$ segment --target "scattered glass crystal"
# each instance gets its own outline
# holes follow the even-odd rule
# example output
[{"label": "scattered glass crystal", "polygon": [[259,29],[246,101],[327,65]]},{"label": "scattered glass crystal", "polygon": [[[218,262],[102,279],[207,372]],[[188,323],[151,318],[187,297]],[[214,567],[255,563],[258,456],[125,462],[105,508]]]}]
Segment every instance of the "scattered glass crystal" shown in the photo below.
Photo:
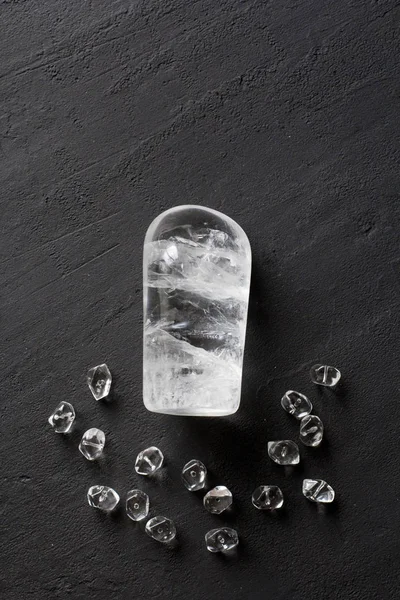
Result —
[{"label": "scattered glass crystal", "polygon": [[263,485],[256,488],[252,495],[252,502],[255,507],[260,510],[274,510],[282,507],[284,501],[283,494],[281,490],[278,486],[267,486]]},{"label": "scattered glass crystal", "polygon": [[313,502],[322,503],[329,503],[333,501],[335,497],[335,493],[333,489],[326,481],[319,479],[304,479],[302,491],[304,496],[309,500]]},{"label": "scattered glass crystal", "polygon": [[48,421],[53,428],[56,433],[68,433],[71,429],[75,419],[75,411],[72,405],[66,401],[62,401],[56,408],[49,418]]},{"label": "scattered glass crystal", "polygon": [[321,420],[318,416],[314,415],[308,415],[301,420],[300,427],[300,439],[304,445],[316,447],[322,442],[324,428]]},{"label": "scattered glass crystal", "polygon": [[128,517],[134,521],[139,521],[143,519],[148,516],[149,510],[149,499],[148,495],[144,492],[135,488],[127,493],[126,504],[126,510]]},{"label": "scattered glass crystal", "polygon": [[138,474],[146,476],[151,475],[157,471],[162,467],[164,459],[163,453],[156,447],[152,446],[144,450],[139,453],[136,459],[135,465],[135,469]]},{"label": "scattered glass crystal", "polygon": [[174,540],[176,536],[176,528],[174,523],[171,519],[161,516],[157,516],[152,518],[146,523],[145,530],[148,535],[157,541],[164,543],[168,543]]},{"label": "scattered glass crystal", "polygon": [[190,491],[197,491],[205,487],[206,480],[207,470],[205,466],[201,461],[197,460],[191,460],[183,467],[182,474],[182,480],[186,488]]},{"label": "scattered glass crystal", "polygon": [[282,440],[280,441],[274,441],[268,442],[268,453],[270,458],[276,463],[280,465],[294,465],[300,463],[300,458],[299,449],[296,443],[290,440]]},{"label": "scattered glass crystal", "polygon": [[220,514],[231,506],[233,499],[232,494],[227,487],[223,486],[216,486],[205,495],[203,499],[203,503],[206,510],[213,514]]},{"label": "scattered glass crystal", "polygon": [[112,381],[112,377],[109,369],[106,364],[102,364],[89,369],[87,376],[88,385],[95,399],[98,400],[102,399],[108,396],[110,391]]},{"label": "scattered glass crystal", "polygon": [[120,498],[117,492],[108,486],[96,485],[91,487],[90,487],[87,493],[87,497],[89,505],[105,512],[110,512],[114,510],[117,506],[119,502]]},{"label": "scattered glass crystal", "polygon": [[325,386],[330,387],[334,387],[339,381],[341,377],[341,372],[337,368],[330,366],[318,364],[313,366],[310,370],[310,374],[312,382],[316,384]]},{"label": "scattered glass crystal", "polygon": [[102,454],[105,444],[105,435],[103,431],[99,429],[95,428],[91,428],[84,433],[82,437],[81,441],[79,445],[79,449],[85,458],[91,461],[98,459]]},{"label": "scattered glass crystal", "polygon": [[312,404],[308,398],[304,395],[296,391],[290,390],[284,394],[281,400],[281,404],[285,411],[292,415],[298,419],[301,419],[305,416],[311,413],[312,409]]},{"label": "scattered glass crystal", "polygon": [[224,553],[233,549],[238,545],[239,541],[238,535],[236,530],[226,527],[219,528],[213,529],[207,532],[205,536],[206,545],[208,550],[213,553],[220,552]]}]

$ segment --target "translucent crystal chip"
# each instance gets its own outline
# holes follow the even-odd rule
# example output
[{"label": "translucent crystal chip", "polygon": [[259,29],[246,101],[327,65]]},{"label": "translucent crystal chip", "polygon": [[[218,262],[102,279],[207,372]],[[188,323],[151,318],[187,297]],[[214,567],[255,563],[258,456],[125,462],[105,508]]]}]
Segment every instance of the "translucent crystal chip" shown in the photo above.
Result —
[{"label": "translucent crystal chip", "polygon": [[87,493],[87,497],[89,505],[105,512],[110,512],[114,510],[117,506],[119,502],[120,498],[117,492],[108,486],[96,485],[91,487],[90,487]]},{"label": "translucent crystal chip", "polygon": [[201,461],[197,460],[191,460],[183,467],[182,474],[182,480],[186,488],[190,491],[197,491],[205,487],[207,470],[205,466]]},{"label": "translucent crystal chip", "polygon": [[252,495],[252,502],[255,507],[260,510],[274,510],[282,507],[284,501],[283,494],[281,490],[278,486],[268,486],[262,485],[255,489]]},{"label": "translucent crystal chip", "polygon": [[300,462],[300,458],[299,449],[296,443],[290,440],[282,440],[280,441],[274,441],[268,442],[268,453],[270,458],[276,463],[280,465],[295,465]]},{"label": "translucent crystal chip", "polygon": [[302,491],[304,496],[309,500],[313,502],[322,503],[329,503],[333,501],[335,497],[335,493],[333,489],[326,481],[319,479],[304,479]]},{"label": "translucent crystal chip", "polygon": [[296,391],[290,390],[284,394],[281,400],[281,404],[285,411],[292,415],[298,419],[302,419],[303,417],[311,413],[312,409],[312,404],[308,398],[304,395]]},{"label": "translucent crystal chip", "polygon": [[329,387],[334,387],[339,381],[341,377],[341,372],[337,368],[330,366],[318,364],[313,366],[310,370],[310,376],[313,383],[324,386]]},{"label": "translucent crystal chip", "polygon": [[231,528],[225,527],[221,527],[223,528],[218,528],[208,531],[205,536],[206,545],[208,550],[213,553],[220,552],[224,553],[229,551],[233,549],[238,545],[239,541],[237,531]]},{"label": "translucent crystal chip", "polygon": [[71,429],[75,419],[75,411],[73,405],[67,402],[62,401],[56,408],[50,416],[48,420],[49,423],[53,428],[56,433],[68,433]]},{"label": "translucent crystal chip", "polygon": [[106,364],[102,364],[89,369],[87,376],[88,385],[95,399],[98,400],[102,399],[108,396],[110,391],[112,381],[112,377],[109,369]]},{"label": "translucent crystal chip", "polygon": [[127,493],[126,504],[126,512],[129,518],[135,521],[139,521],[143,519],[148,516],[149,510],[149,499],[148,495],[144,492],[135,488]]},{"label": "translucent crystal chip", "polygon": [[82,437],[81,441],[79,445],[79,449],[85,458],[91,461],[98,459],[102,454],[105,444],[105,435],[103,431],[99,429],[95,428],[91,428],[84,433]]},{"label": "translucent crystal chip", "polygon": [[136,459],[135,465],[135,469],[138,474],[146,476],[154,474],[157,471],[162,467],[164,459],[163,453],[156,447],[152,446],[144,450],[139,453]]},{"label": "translucent crystal chip", "polygon": [[176,536],[176,528],[174,523],[171,519],[161,516],[157,516],[152,518],[146,523],[145,530],[148,535],[157,541],[164,543],[168,543],[174,540]]},{"label": "translucent crystal chip", "polygon": [[315,447],[319,445],[323,438],[323,433],[324,429],[323,424],[321,420],[318,416],[314,415],[308,415],[301,420],[300,427],[300,439],[304,445]]},{"label": "translucent crystal chip", "polygon": [[227,487],[223,486],[216,486],[205,495],[203,499],[203,504],[207,511],[214,514],[220,514],[231,506],[233,499],[232,494]]}]

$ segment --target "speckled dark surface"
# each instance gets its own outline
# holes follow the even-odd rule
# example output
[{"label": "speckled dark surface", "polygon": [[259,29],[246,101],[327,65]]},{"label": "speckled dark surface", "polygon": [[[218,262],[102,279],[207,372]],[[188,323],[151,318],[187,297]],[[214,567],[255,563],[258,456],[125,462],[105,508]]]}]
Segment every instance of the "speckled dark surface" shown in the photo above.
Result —
[{"label": "speckled dark surface", "polygon": [[[393,600],[399,597],[400,508],[399,501],[399,357],[398,48],[398,1],[269,2],[212,0],[19,2],[0,1],[0,118],[2,355],[1,416],[1,545],[0,596],[6,600],[101,599],[346,600]],[[224,211],[244,226],[253,247],[254,268],[241,410],[231,418],[207,420],[153,415],[143,408],[141,394],[141,248],[147,225],[161,210],[190,201]],[[108,519],[87,506],[85,490],[94,483],[112,484],[121,494],[137,484],[150,493],[153,515],[163,513],[177,521],[180,544],[171,550],[155,543],[121,513]],[[326,440],[319,449],[302,449],[303,463],[290,474],[268,461],[267,440],[297,436],[297,424],[279,408],[280,395],[290,387],[309,394],[326,426]],[[205,514],[198,495],[188,493],[179,482],[182,463],[196,456],[208,464],[214,482],[228,485],[235,497],[235,513],[225,518]],[[242,542],[237,558],[225,559],[205,551],[204,532],[220,523],[235,524]],[[142,481],[134,474],[135,453],[150,443],[161,446],[169,464],[162,482]],[[86,368],[106,360],[115,377],[113,403],[95,403],[85,385]],[[286,509],[277,517],[258,513],[250,504],[251,491],[261,483],[278,483],[286,496]],[[323,514],[300,495],[303,476],[325,477],[337,491],[337,502]],[[91,465],[76,451],[80,433],[90,426],[103,427],[108,437],[104,462]],[[60,399],[71,401],[78,411],[77,431],[68,439],[53,434],[45,422]],[[341,367],[344,383],[336,393],[318,391],[309,381],[308,368],[317,360]]]}]

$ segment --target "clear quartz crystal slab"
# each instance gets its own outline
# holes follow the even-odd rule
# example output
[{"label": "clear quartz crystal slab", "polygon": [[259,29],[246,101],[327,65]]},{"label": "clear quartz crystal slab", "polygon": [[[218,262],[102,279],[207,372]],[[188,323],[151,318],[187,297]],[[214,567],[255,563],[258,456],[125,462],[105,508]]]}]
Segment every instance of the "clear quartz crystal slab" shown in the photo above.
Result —
[{"label": "clear quartz crystal slab", "polygon": [[150,411],[169,414],[200,416],[220,416],[232,414],[238,409],[240,401],[242,370],[251,270],[251,250],[247,236],[237,223],[222,213],[201,206],[185,205],[168,210],[157,217],[150,226],[145,237],[143,261],[144,291],[144,337],[143,394],[144,404]]}]

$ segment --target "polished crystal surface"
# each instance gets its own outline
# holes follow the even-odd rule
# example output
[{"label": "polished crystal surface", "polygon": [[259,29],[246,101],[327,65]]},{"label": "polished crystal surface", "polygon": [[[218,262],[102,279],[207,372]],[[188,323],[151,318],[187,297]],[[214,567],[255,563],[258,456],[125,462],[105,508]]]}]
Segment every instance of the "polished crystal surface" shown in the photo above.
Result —
[{"label": "polished crystal surface", "polygon": [[285,411],[292,415],[298,419],[301,419],[305,416],[311,413],[312,409],[312,404],[310,400],[304,395],[296,391],[290,390],[284,394],[281,400],[281,404]]},{"label": "polished crystal surface", "polygon": [[255,489],[252,495],[252,502],[255,507],[260,510],[274,510],[282,507],[284,501],[283,494],[281,490],[278,486],[270,485],[262,485]]},{"label": "polished crystal surface", "polygon": [[295,465],[300,462],[300,458],[299,449],[296,443],[290,440],[281,440],[279,441],[274,441],[268,442],[268,453],[270,458],[276,463],[280,465]]},{"label": "polished crystal surface", "polygon": [[141,475],[148,476],[153,474],[159,470],[162,467],[164,459],[163,453],[157,447],[153,446],[140,452],[136,458],[135,467],[136,472]]},{"label": "polished crystal surface", "polygon": [[232,495],[228,488],[224,486],[216,486],[205,495],[203,499],[203,504],[207,511],[214,514],[220,514],[231,506],[233,499]]},{"label": "polished crystal surface", "polygon": [[92,368],[88,370],[87,379],[88,385],[95,399],[98,400],[102,399],[108,396],[110,391],[111,386],[112,378],[110,371],[106,364],[102,364]]},{"label": "polished crystal surface", "polygon": [[207,548],[209,551],[214,553],[219,552],[223,553],[233,549],[238,545],[239,541],[237,531],[231,528],[225,527],[213,529],[206,533],[205,538]]},{"label": "polished crystal surface", "polygon": [[135,488],[127,493],[126,502],[126,512],[129,518],[135,521],[139,521],[143,519],[147,516],[149,512],[149,508],[150,504],[148,495],[144,492]]},{"label": "polished crystal surface", "polygon": [[247,236],[238,224],[224,214],[199,206],[181,206],[169,210],[155,219],[147,231],[144,246],[143,272],[144,278],[144,333],[143,396],[146,407],[151,411],[173,414],[216,416],[233,414],[239,407],[251,268],[251,251]]},{"label": "polished crystal surface", "polygon": [[83,434],[81,441],[79,445],[79,449],[83,456],[90,461],[93,461],[97,459],[102,455],[105,444],[105,435],[103,431],[99,429],[95,428],[91,428]]},{"label": "polished crystal surface", "polygon": [[304,496],[309,500],[313,502],[322,503],[329,503],[333,501],[335,497],[335,493],[333,489],[326,481],[319,479],[304,479],[302,491]]},{"label": "polished crystal surface", "polygon": [[323,438],[323,433],[324,429],[323,424],[321,420],[318,416],[314,415],[308,415],[301,420],[300,427],[300,439],[302,443],[308,446],[318,446],[321,442]]},{"label": "polished crystal surface", "polygon": [[174,540],[176,536],[176,528],[174,523],[171,519],[161,516],[156,516],[151,519],[146,523],[145,530],[148,535],[154,539],[160,542],[164,543],[168,543]]},{"label": "polished crystal surface", "polygon": [[69,432],[71,429],[75,419],[75,411],[73,406],[68,402],[62,400],[48,419],[49,424],[50,424],[56,433],[60,433],[64,434]]},{"label": "polished crystal surface", "polygon": [[310,370],[310,376],[313,383],[324,386],[329,387],[334,387],[339,381],[341,377],[341,372],[336,368],[331,366],[318,364],[313,366]]},{"label": "polished crystal surface", "polygon": [[99,485],[94,486],[90,487],[87,493],[87,497],[89,505],[105,512],[110,512],[114,510],[117,506],[119,502],[120,498],[117,492],[111,488],[107,486]]},{"label": "polished crystal surface", "polygon": [[207,470],[205,466],[201,461],[193,459],[186,464],[183,468],[182,473],[182,480],[186,488],[190,491],[197,491],[205,487]]}]

